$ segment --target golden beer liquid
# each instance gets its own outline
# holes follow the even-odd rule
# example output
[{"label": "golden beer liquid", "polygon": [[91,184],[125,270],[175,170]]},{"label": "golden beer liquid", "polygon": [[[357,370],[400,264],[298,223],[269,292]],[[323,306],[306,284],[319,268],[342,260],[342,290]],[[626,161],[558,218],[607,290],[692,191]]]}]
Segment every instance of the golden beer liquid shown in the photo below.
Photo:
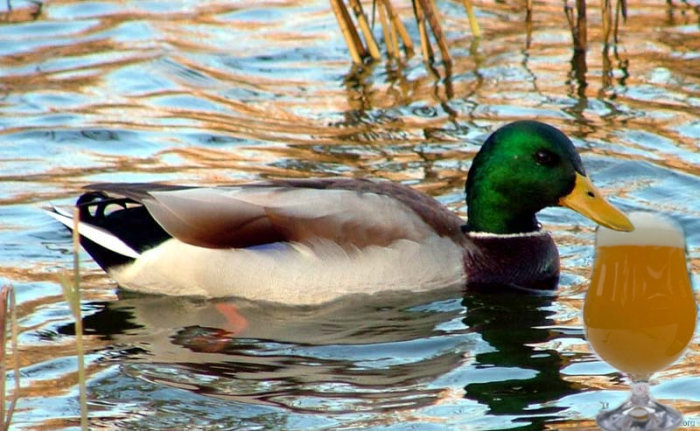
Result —
[{"label": "golden beer liquid", "polygon": [[680,357],[693,335],[696,322],[697,309],[687,270],[684,249],[677,247],[643,245],[613,245],[597,247],[592,280],[584,305],[584,323],[588,341],[601,358],[620,371],[635,376],[647,376],[666,367]]}]

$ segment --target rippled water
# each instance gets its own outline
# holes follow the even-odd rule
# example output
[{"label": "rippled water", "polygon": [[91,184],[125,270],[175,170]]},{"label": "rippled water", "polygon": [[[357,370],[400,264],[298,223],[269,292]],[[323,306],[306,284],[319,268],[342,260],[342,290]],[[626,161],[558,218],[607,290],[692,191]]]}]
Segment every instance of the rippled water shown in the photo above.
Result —
[{"label": "rippled water", "polygon": [[[17,429],[63,429],[76,426],[79,415],[72,319],[58,283],[58,273],[72,265],[70,235],[37,210],[42,204],[71,202],[84,184],[99,181],[165,181],[212,184],[277,176],[342,176],[386,178],[416,186],[464,215],[463,182],[470,162],[485,136],[504,121],[535,117],[562,128],[578,145],[590,175],[624,210],[651,209],[672,213],[686,228],[693,272],[700,270],[700,29],[697,3],[632,1],[619,45],[603,51],[598,11],[589,7],[590,51],[584,56],[574,57],[560,1],[536,1],[531,33],[527,33],[521,1],[476,2],[484,37],[473,42],[462,6],[458,1],[438,1],[454,56],[453,75],[446,79],[443,67],[426,68],[420,57],[353,69],[327,1],[94,1],[56,0],[1,3],[0,25],[0,280],[15,286],[19,302],[22,387],[13,425]],[[277,429],[300,430],[361,429],[408,430],[587,428],[601,407],[620,403],[627,385],[617,372],[597,359],[584,341],[580,312],[592,260],[593,224],[566,209],[548,209],[539,217],[560,245],[564,277],[555,297],[448,291],[413,297],[382,296],[361,301],[345,300],[319,307],[295,308],[248,303],[125,295],[84,255],[84,323],[87,330],[90,420],[95,429]],[[686,429],[700,428],[700,349],[697,335],[685,359],[656,376],[655,394],[687,415]],[[402,3],[401,12],[407,18],[410,6]],[[416,27],[407,21],[416,41]]]}]

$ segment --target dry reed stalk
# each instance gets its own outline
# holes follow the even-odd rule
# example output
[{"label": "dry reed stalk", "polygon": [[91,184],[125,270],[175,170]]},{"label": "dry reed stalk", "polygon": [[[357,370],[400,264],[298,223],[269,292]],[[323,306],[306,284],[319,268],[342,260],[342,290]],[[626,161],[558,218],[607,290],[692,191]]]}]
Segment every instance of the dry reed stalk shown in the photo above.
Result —
[{"label": "dry reed stalk", "polygon": [[[3,430],[8,430],[10,426],[12,418],[19,395],[20,385],[20,369],[18,345],[18,327],[16,310],[15,293],[13,287],[9,285],[5,285],[0,290],[0,369],[2,373],[2,380],[0,383],[0,418],[3,422]],[[10,312],[11,332],[11,341],[14,363],[14,373],[15,385],[14,390],[9,407],[5,411],[6,397],[6,389],[5,380],[7,317],[8,308]]]},{"label": "dry reed stalk", "polygon": [[397,58],[401,57],[395,44],[396,40],[396,35],[395,30],[388,21],[387,17],[387,13],[383,3],[380,3],[378,8],[380,22],[381,24],[385,42],[387,49],[387,53],[390,58]]},{"label": "dry reed stalk", "polygon": [[330,0],[332,7],[342,33],[344,37],[354,63],[358,64],[362,64],[362,60],[366,55],[365,49],[354,26],[349,14],[342,0]]},{"label": "dry reed stalk", "polygon": [[586,6],[585,0],[575,0],[576,16],[574,17],[573,8],[566,1],[564,10],[571,32],[575,51],[582,52],[587,50],[587,29]]},{"label": "dry reed stalk", "polygon": [[401,39],[402,43],[404,47],[405,55],[410,58],[414,53],[414,46],[412,41],[405,27],[401,21],[398,15],[395,11],[390,1],[391,0],[381,0],[380,2],[384,7],[387,13],[392,26],[398,34]]},{"label": "dry reed stalk", "polygon": [[358,25],[364,37],[370,55],[373,59],[377,60],[381,58],[381,55],[377,44],[372,33],[362,6],[359,0],[349,0],[350,6],[355,14]]},{"label": "dry reed stalk", "polygon": [[603,28],[603,34],[604,44],[607,46],[609,43],[611,32],[613,27],[612,20],[612,5],[610,0],[601,0],[601,17]]},{"label": "dry reed stalk", "polygon": [[88,430],[88,424],[87,395],[84,356],[83,333],[83,325],[81,313],[80,272],[79,259],[80,236],[78,232],[79,222],[79,210],[75,207],[73,217],[73,281],[66,275],[61,276],[61,284],[65,298],[68,303],[75,320],[75,330],[78,370],[79,396],[81,415],[80,421],[82,430]]},{"label": "dry reed stalk", "polygon": [[441,53],[442,59],[445,64],[451,64],[452,61],[448,46],[440,23],[440,19],[435,5],[434,0],[417,0],[421,5],[424,15],[430,26],[437,43],[439,49]]},{"label": "dry reed stalk", "polygon": [[[480,27],[476,18],[474,14],[473,5],[471,0],[463,0],[463,4],[467,13],[470,25],[471,30],[474,37],[480,37],[481,35]],[[528,10],[531,11],[532,7],[532,0],[527,0]]]},{"label": "dry reed stalk", "polygon": [[618,42],[619,26],[620,16],[624,22],[627,18],[627,0],[617,0],[616,5],[616,11],[614,23],[614,42],[616,43]]},{"label": "dry reed stalk", "polygon": [[425,62],[429,63],[433,63],[434,56],[432,48],[430,44],[426,27],[425,23],[425,19],[423,9],[419,0],[415,0],[413,3],[415,16],[417,21],[421,45],[421,51]]}]

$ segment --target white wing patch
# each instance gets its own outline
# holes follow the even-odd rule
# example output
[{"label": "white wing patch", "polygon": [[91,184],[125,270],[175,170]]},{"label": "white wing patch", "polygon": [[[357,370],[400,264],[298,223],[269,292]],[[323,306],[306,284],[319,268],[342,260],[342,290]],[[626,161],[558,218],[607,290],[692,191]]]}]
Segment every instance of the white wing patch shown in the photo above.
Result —
[{"label": "white wing patch", "polygon": [[[106,230],[90,224],[81,221],[78,225],[78,230],[81,236],[85,237],[107,249],[124,256],[135,259],[141,256],[140,254],[117,237]],[[74,226],[73,218],[72,214],[58,207],[52,207],[51,210],[45,210],[47,214],[72,230]]]}]

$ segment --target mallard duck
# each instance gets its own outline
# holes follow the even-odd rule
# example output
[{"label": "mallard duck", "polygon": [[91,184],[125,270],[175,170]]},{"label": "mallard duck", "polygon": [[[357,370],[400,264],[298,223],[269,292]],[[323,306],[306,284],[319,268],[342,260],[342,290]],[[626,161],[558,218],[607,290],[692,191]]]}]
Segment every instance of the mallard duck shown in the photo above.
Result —
[{"label": "mallard duck", "polygon": [[[535,213],[548,206],[566,206],[607,227],[628,232],[634,227],[624,214],[607,202],[586,176],[582,162],[571,141],[557,128],[535,121],[518,121],[502,127],[489,136],[472,162],[466,183],[468,217],[466,222],[431,197],[409,187],[387,181],[340,178],[271,180],[241,185],[203,188],[149,183],[106,183],[89,185],[78,201],[81,244],[100,266],[124,289],[156,294],[243,298],[295,304],[315,304],[351,294],[366,294],[384,291],[423,291],[451,286],[514,286],[529,289],[554,289],[559,277],[559,255],[550,234],[539,226]],[[73,226],[70,212],[53,207],[49,214],[69,228]]]}]

